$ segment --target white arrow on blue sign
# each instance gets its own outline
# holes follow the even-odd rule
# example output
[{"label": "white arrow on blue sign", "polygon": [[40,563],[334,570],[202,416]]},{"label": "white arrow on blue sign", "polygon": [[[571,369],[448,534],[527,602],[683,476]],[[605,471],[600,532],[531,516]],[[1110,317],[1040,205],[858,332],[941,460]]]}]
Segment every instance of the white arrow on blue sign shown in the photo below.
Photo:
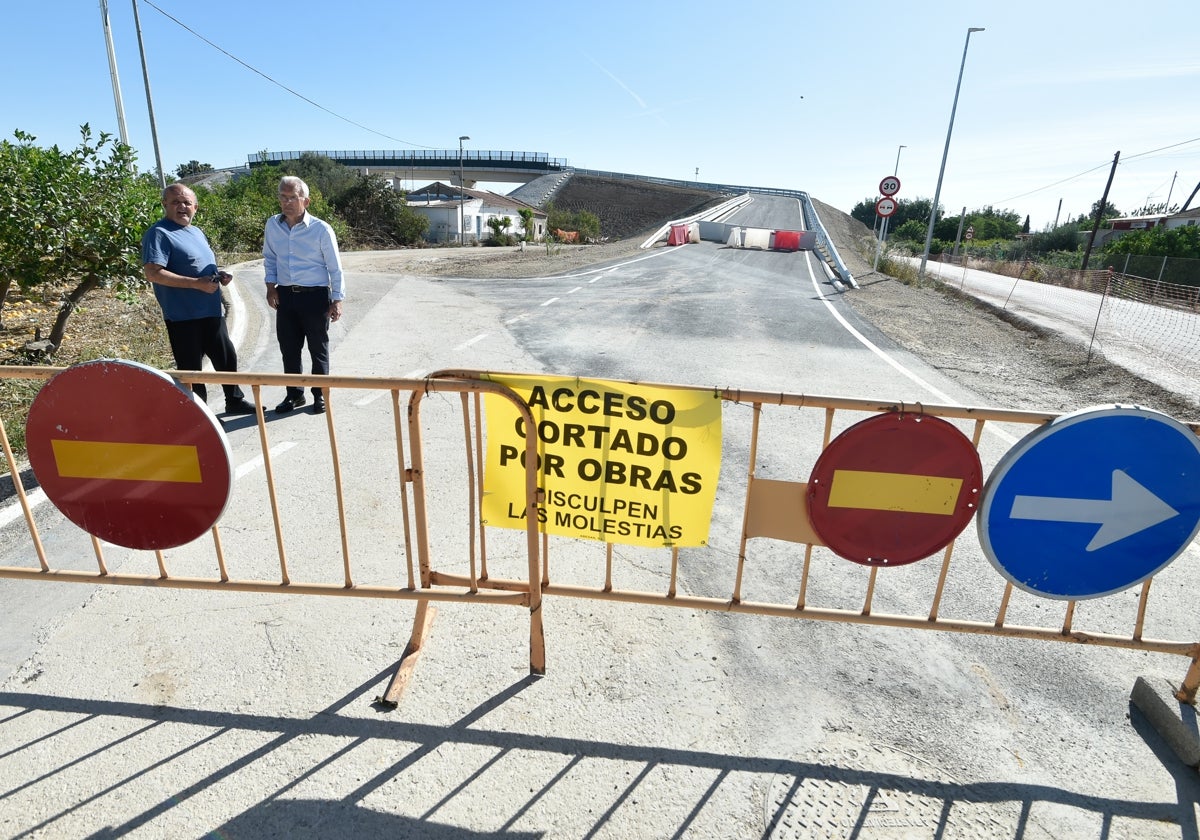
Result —
[{"label": "white arrow on blue sign", "polygon": [[1101,597],[1131,587],[1162,570],[1190,544],[1200,530],[1200,439],[1181,423],[1161,413],[1137,407],[1116,406],[1092,408],[1066,415],[1029,434],[1001,458],[985,485],[977,522],[982,548],[995,568],[1018,588],[1045,597],[1067,600]]}]

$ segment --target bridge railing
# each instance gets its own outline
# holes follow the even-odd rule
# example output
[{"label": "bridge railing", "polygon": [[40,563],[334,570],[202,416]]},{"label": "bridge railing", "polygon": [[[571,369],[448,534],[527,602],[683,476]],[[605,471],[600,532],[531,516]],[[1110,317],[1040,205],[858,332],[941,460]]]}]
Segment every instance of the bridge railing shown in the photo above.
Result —
[{"label": "bridge railing", "polygon": [[431,162],[441,162],[457,164],[460,160],[477,165],[525,165],[555,171],[568,167],[566,159],[552,158],[547,153],[516,151],[465,149],[460,153],[457,149],[442,150],[423,149],[419,150],[326,150],[259,152],[248,155],[249,166],[278,164],[287,161],[299,160],[303,155],[313,154],[344,162],[352,162],[360,166],[364,162],[373,162],[377,165],[382,165],[386,162],[394,165],[427,164]]}]

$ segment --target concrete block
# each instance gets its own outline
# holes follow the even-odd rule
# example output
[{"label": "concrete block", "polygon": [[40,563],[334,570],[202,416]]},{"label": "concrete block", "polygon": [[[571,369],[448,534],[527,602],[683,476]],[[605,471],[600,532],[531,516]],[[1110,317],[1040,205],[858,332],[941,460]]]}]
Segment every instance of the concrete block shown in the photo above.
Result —
[{"label": "concrete block", "polygon": [[1137,706],[1184,764],[1193,767],[1200,765],[1200,734],[1197,723],[1197,708],[1176,699],[1175,694],[1176,689],[1167,679],[1138,677],[1131,694],[1131,701]]}]

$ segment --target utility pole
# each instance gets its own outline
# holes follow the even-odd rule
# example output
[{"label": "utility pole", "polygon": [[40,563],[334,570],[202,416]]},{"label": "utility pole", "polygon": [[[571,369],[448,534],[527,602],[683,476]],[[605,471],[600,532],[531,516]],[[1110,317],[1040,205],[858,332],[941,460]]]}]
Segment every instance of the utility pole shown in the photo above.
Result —
[{"label": "utility pole", "polygon": [[1195,197],[1198,191],[1200,193],[1200,182],[1198,182],[1196,187],[1195,187],[1187,200],[1184,204],[1180,211],[1181,213],[1186,211]]},{"label": "utility pole", "polygon": [[1103,215],[1104,210],[1107,205],[1107,199],[1109,192],[1115,173],[1118,164],[1120,152],[1117,151],[1111,168],[1109,177],[1097,210],[1094,225],[1082,261],[1081,270],[1086,270],[1088,265],[1095,238]]},{"label": "utility pole", "polygon": [[137,0],[132,0],[134,17],[145,87],[150,125],[160,188],[165,190],[166,182],[159,145],[152,101],[151,90],[137,4]]},{"label": "utility pole", "polygon": [[967,31],[962,58],[951,111],[945,146],[935,190],[924,249],[919,268],[918,277],[923,278],[925,273],[926,264],[930,254],[933,235],[936,222],[941,190],[948,154],[957,106],[970,39],[972,33],[986,31],[981,27],[970,27]]},{"label": "utility pole", "polygon": [[122,145],[129,146],[129,141],[126,124],[119,78],[109,19],[107,0],[100,0],[102,22],[113,90],[118,127],[119,138]]}]

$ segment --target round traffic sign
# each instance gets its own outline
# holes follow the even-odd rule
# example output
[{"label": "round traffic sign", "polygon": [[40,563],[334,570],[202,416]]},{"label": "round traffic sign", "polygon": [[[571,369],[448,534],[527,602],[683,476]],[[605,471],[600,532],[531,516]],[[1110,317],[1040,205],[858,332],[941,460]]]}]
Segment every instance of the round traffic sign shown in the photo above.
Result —
[{"label": "round traffic sign", "polygon": [[138,549],[165,549],[188,543],[212,527],[223,513],[232,491],[231,453],[223,431],[209,408],[167,375],[141,364],[118,360],[99,360],[70,367],[47,381],[31,405],[26,424],[26,442],[31,467],[46,495],[70,521],[94,536],[117,545]]},{"label": "round traffic sign", "polygon": [[816,462],[809,480],[807,493],[811,525],[824,544],[844,558],[869,566],[900,566],[927,557],[945,547],[965,528],[975,512],[983,482],[980,458],[970,440],[951,424],[939,418],[911,413],[889,413],[869,418],[846,429],[826,447]]},{"label": "round traffic sign", "polygon": [[1200,439],[1187,427],[1163,413],[1131,406],[1093,407],[1062,416],[1026,436],[1001,458],[985,486],[977,525],[982,549],[998,572],[1022,590],[1054,599],[1070,600],[1100,597],[1132,587],[1163,569],[1200,534]]},{"label": "round traffic sign", "polygon": [[968,240],[972,240],[975,232],[973,226],[969,226],[965,233],[965,238]]},{"label": "round traffic sign", "polygon": [[880,181],[879,188],[879,193],[883,196],[892,196],[898,193],[901,185],[899,179],[894,176],[887,176]]},{"label": "round traffic sign", "polygon": [[889,217],[895,213],[897,208],[897,203],[893,198],[887,197],[883,197],[876,203],[876,213],[881,217]]}]

